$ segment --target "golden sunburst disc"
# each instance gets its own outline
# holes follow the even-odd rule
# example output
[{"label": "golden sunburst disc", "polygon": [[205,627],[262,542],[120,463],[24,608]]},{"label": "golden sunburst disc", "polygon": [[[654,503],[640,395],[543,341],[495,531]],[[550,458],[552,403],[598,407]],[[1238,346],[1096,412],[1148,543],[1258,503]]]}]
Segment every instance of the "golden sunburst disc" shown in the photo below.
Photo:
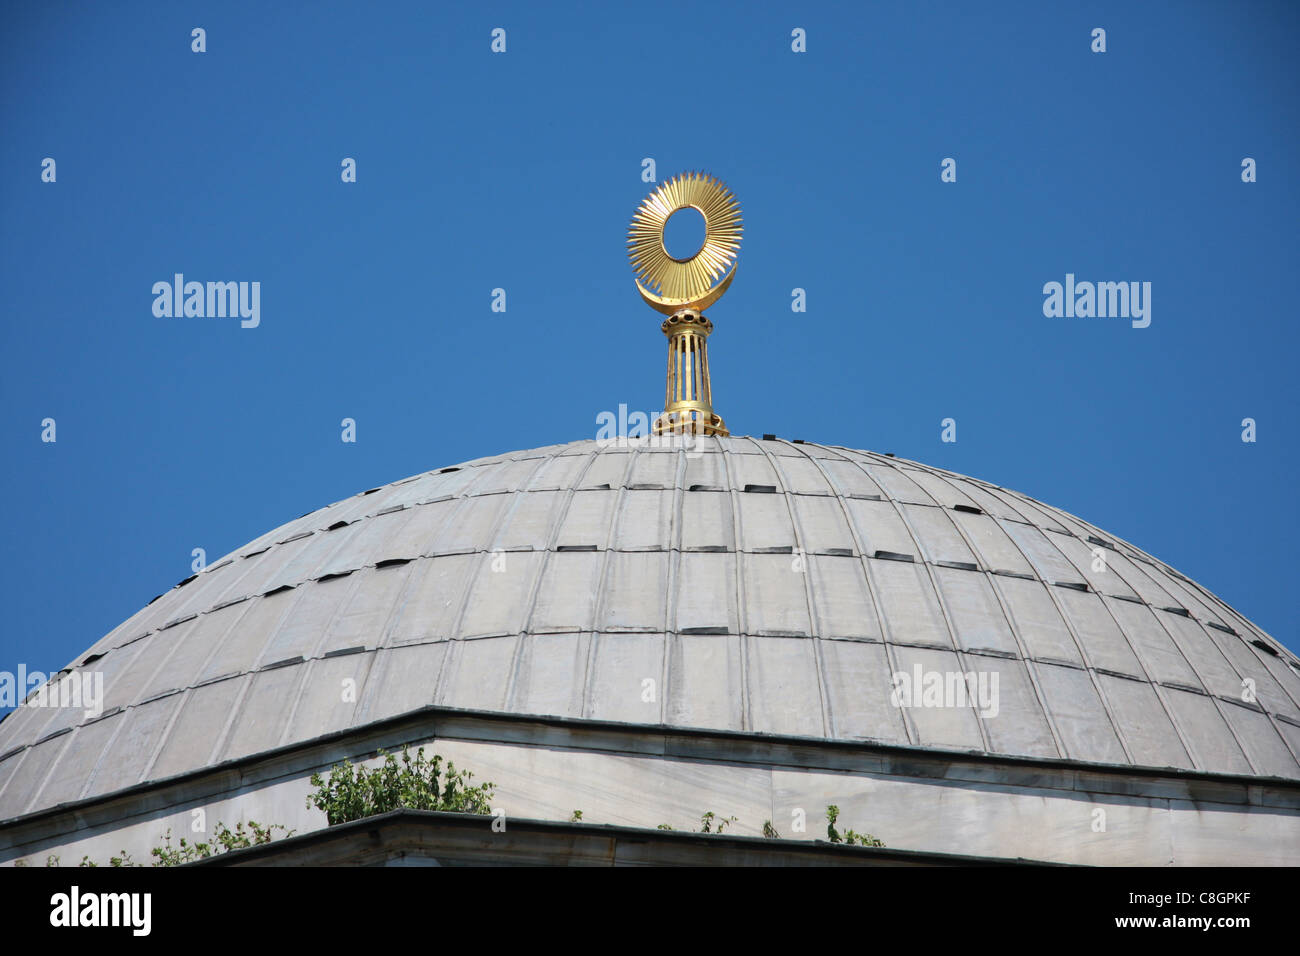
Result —
[{"label": "golden sunburst disc", "polygon": [[[646,301],[659,311],[669,313],[686,308],[702,308],[717,300],[733,278],[742,232],[740,206],[733,193],[719,180],[701,172],[690,172],[672,178],[664,183],[643,201],[634,214],[628,232],[629,259],[637,277],[637,285]],[[676,259],[668,253],[663,240],[665,224],[673,214],[684,208],[695,208],[705,219],[706,235],[701,249],[687,260]]]}]

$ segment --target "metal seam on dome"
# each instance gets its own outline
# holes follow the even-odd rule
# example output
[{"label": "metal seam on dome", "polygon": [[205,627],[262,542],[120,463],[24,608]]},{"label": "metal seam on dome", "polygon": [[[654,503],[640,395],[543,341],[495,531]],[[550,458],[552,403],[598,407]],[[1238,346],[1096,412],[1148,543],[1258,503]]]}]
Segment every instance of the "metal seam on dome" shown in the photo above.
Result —
[{"label": "metal seam on dome", "polygon": [[[783,499],[794,536],[794,544],[804,556],[812,552],[807,546],[804,532],[790,492],[791,484],[777,456],[773,454],[760,443],[754,444],[766,458],[784,492]],[[821,736],[830,736],[833,732],[833,716],[826,676],[826,663],[820,641],[814,640],[812,646],[814,671],[819,696]],[[810,574],[804,572],[802,581],[809,624],[809,636],[819,635],[822,629]]]}]

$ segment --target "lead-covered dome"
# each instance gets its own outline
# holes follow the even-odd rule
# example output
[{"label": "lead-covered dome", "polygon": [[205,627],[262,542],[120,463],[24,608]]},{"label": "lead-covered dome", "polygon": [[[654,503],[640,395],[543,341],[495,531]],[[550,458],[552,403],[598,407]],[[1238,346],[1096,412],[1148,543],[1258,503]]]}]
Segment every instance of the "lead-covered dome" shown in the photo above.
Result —
[{"label": "lead-covered dome", "polygon": [[[315,511],[237,550],[153,601],[70,665],[104,673],[104,712],[91,721],[78,709],[19,708],[0,724],[0,820],[304,741],[434,704],[469,709],[844,740],[1120,765],[1300,779],[1300,664],[1289,652],[1201,587],[1142,551],[1058,509],[985,482],[892,457],[810,443],[707,437],[689,453],[636,440],[610,448],[586,440],[482,459],[395,482]],[[894,707],[892,675],[921,672],[997,674],[998,715],[980,717],[972,707]]]}]

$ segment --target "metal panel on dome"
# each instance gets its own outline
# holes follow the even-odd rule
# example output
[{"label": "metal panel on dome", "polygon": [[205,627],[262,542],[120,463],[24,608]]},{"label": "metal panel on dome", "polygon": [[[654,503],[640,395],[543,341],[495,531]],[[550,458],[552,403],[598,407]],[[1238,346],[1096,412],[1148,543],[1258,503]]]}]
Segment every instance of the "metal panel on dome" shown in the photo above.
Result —
[{"label": "metal panel on dome", "polygon": [[587,681],[587,707],[584,716],[596,719],[652,724],[660,723],[661,688],[665,651],[665,634],[613,633],[596,634],[591,676]]},{"label": "metal panel on dome", "polygon": [[309,578],[355,570],[363,566],[391,557],[398,557],[391,545],[404,524],[410,520],[412,511],[403,510],[374,516],[349,527],[319,533],[320,540],[314,548],[305,553],[286,570],[284,578],[276,578],[276,584],[294,584]]},{"label": "metal panel on dome", "polygon": [[846,505],[862,542],[863,553],[869,556],[878,551],[915,555],[917,545],[899,516],[894,504],[887,501],[874,501],[862,499],[846,499]]},{"label": "metal panel on dome", "polygon": [[243,569],[233,562],[228,566],[202,572],[191,583],[180,590],[177,594],[180,600],[176,614],[180,616],[206,611],[221,602],[222,595],[240,578]]},{"label": "metal panel on dome", "polygon": [[[1280,719],[1275,722],[1275,729],[1281,733],[1284,741],[1292,754],[1297,760],[1300,767],[1300,727]],[[1295,776],[1295,771],[1286,771],[1283,776]]]},{"label": "metal panel on dome", "polygon": [[1190,610],[1195,617],[1203,621],[1211,621],[1218,624],[1225,624],[1224,616],[1213,608],[1197,594],[1195,588],[1186,585],[1171,575],[1165,573],[1162,577],[1161,585],[1172,597],[1167,601],[1151,601],[1161,606],[1181,606]]},{"label": "metal panel on dome", "polygon": [[902,470],[897,467],[876,463],[863,466],[872,478],[885,492],[889,498],[902,502],[930,505],[935,504],[934,499]]},{"label": "metal panel on dome", "polygon": [[587,455],[557,455],[547,459],[529,480],[525,487],[528,491],[549,490],[567,490],[573,487],[589,459]]},{"label": "metal panel on dome", "polygon": [[1050,583],[1084,583],[1083,574],[1070,563],[1047,535],[1035,527],[1009,522],[1005,522],[1003,527],[1030,561],[1038,575],[1044,580]]},{"label": "metal panel on dome", "polygon": [[297,588],[263,596],[252,600],[245,615],[241,618],[237,627],[232,628],[198,675],[197,682],[204,682],[220,677],[248,672],[259,657],[268,640],[300,595]]},{"label": "metal panel on dome", "polygon": [[299,586],[300,596],[293,614],[286,616],[263,649],[258,664],[262,666],[295,657],[311,655],[327,630],[354,583],[345,577],[316,582],[310,582]]},{"label": "metal panel on dome", "polygon": [[115,631],[114,635],[120,634],[111,646],[121,646],[165,625],[170,621],[176,620],[192,612],[181,614],[180,609],[188,599],[187,589],[176,590],[174,589],[163,594],[147,605],[129,619],[126,626]]},{"label": "metal panel on dome", "polygon": [[[968,670],[954,652],[920,647],[895,646],[890,649],[898,672],[909,688],[907,697],[900,694],[900,703],[911,704],[902,708],[920,744],[924,746],[976,750],[985,749],[973,701],[967,696],[962,699],[941,697],[938,705],[931,705],[923,689],[931,675],[937,675],[946,690],[949,680],[960,685],[960,693],[966,695],[968,686],[961,677]],[[916,696],[918,672],[921,679],[922,698],[918,701]]]},{"label": "metal panel on dome", "polygon": [[967,651],[983,651],[1020,657],[1021,652],[1008,620],[986,575],[981,572],[946,568],[934,568],[933,573],[948,614],[958,647]]},{"label": "metal panel on dome", "polygon": [[712,550],[735,550],[732,504],[732,495],[726,492],[704,491],[686,491],[681,497],[681,548],[686,551],[703,549]]},{"label": "metal panel on dome", "polygon": [[101,755],[118,729],[117,721],[110,717],[81,726],[74,731],[75,740],[70,740],[67,747],[55,763],[39,794],[39,803],[48,806],[73,801],[79,798]]},{"label": "metal panel on dome", "polygon": [[[1240,675],[1252,682],[1251,695],[1273,713],[1282,713],[1300,721],[1300,709],[1274,678],[1252,648],[1237,637],[1216,632],[1212,639],[1224,652]],[[1242,699],[1245,685],[1239,680],[1234,698]]]},{"label": "metal panel on dome", "polygon": [[563,493],[552,491],[539,491],[519,494],[506,514],[492,544],[492,550],[545,550],[550,542]]},{"label": "metal panel on dome", "polygon": [[1183,730],[1199,769],[1217,773],[1250,774],[1251,768],[1219,708],[1210,697],[1169,687],[1163,694],[1176,722]]},{"label": "metal panel on dome", "polygon": [[1087,653],[1089,662],[1094,667],[1144,680],[1146,675],[1129,642],[1098,595],[1069,589],[1056,589],[1054,596],[1063,611],[1066,620],[1070,623]]},{"label": "metal panel on dome", "polygon": [[667,589],[668,555],[660,552],[609,552],[605,577],[600,597],[600,610],[596,629],[607,631],[633,630],[662,631],[665,617],[665,597]]},{"label": "metal panel on dome", "polygon": [[950,650],[953,646],[936,593],[923,566],[904,562],[875,560],[868,562],[868,573],[881,608],[886,628],[886,640],[890,642],[933,646]]},{"label": "metal panel on dome", "polygon": [[386,560],[406,558],[413,559],[430,553],[444,525],[453,518],[455,501],[447,500],[410,507],[400,513],[403,517],[393,535],[385,541],[382,548],[376,550],[368,564]]},{"label": "metal panel on dome", "polygon": [[727,465],[730,472],[732,487],[743,490],[746,486],[772,487],[779,491],[783,488],[775,470],[765,455],[755,454],[732,454],[727,457]]},{"label": "metal panel on dome", "polygon": [[1285,691],[1290,699],[1300,705],[1300,663],[1290,661],[1286,659],[1268,656],[1260,660]]},{"label": "metal panel on dome", "polygon": [[213,592],[204,609],[222,606],[239,599],[249,597],[269,590],[271,577],[290,560],[298,550],[306,546],[307,538],[303,538],[289,544],[271,547],[268,551],[238,560],[233,564],[219,571],[222,588]]},{"label": "metal panel on dome", "polygon": [[449,554],[461,552],[488,550],[507,506],[512,504],[514,495],[493,494],[461,499],[456,510],[448,520],[431,552],[435,554]]},{"label": "metal panel on dome", "polygon": [[287,740],[304,740],[346,728],[355,722],[358,707],[376,652],[350,654],[309,662],[310,671],[303,679],[286,734]]},{"label": "metal panel on dome", "polygon": [[749,441],[753,443],[759,449],[772,455],[784,458],[799,458],[804,457],[804,453],[798,448],[780,438],[773,440],[764,439],[760,440],[749,437]]},{"label": "metal panel on dome", "polygon": [[672,545],[674,491],[630,490],[622,495],[612,543],[613,548],[626,551],[643,550],[668,550]]},{"label": "metal panel on dome", "polygon": [[968,672],[975,674],[977,696],[980,679],[992,692],[994,675],[997,681],[996,692],[992,694],[992,706],[984,710],[976,708],[992,751],[1023,756],[1053,758],[1061,756],[1054,740],[1037,692],[1029,676],[1027,665],[1021,660],[969,656],[964,659]]},{"label": "metal panel on dome", "polygon": [[590,634],[544,634],[523,636],[509,706],[514,713],[582,717],[586,669],[590,640]]},{"label": "metal panel on dome", "polygon": [[822,555],[807,555],[808,578],[813,597],[813,604],[817,622],[816,631],[823,638],[849,638],[878,641],[883,640],[877,612],[869,591],[866,576],[860,559],[855,557]]},{"label": "metal panel on dome", "polygon": [[796,563],[807,560],[803,558],[795,559],[789,554],[758,554],[742,553],[739,557],[742,575],[744,597],[742,629],[748,633],[760,635],[811,635],[805,574],[796,570]]},{"label": "metal panel on dome", "polygon": [[171,639],[153,644],[149,650],[160,662],[134,700],[147,700],[167,691],[185,688],[198,682],[200,669],[211,655],[218,651],[227,632],[248,609],[247,602],[242,601],[201,615],[190,623],[161,633],[163,637],[176,633]]},{"label": "metal panel on dome", "polygon": [[1204,687],[1179,649],[1164,629],[1152,610],[1144,606],[1108,598],[1103,599],[1141,660],[1148,675],[1154,680],[1199,689]]},{"label": "metal panel on dome", "polygon": [[957,505],[969,508],[973,506],[975,502],[956,485],[942,476],[926,470],[910,470],[907,474],[908,478],[924,490],[937,504],[946,509],[950,509]]},{"label": "metal panel on dome", "polygon": [[578,486],[583,489],[595,489],[607,485],[612,491],[623,487],[632,457],[629,452],[615,451],[601,451],[594,459]]},{"label": "metal panel on dome", "polygon": [[471,575],[476,574],[484,561],[483,556],[474,554],[457,554],[436,557],[411,564],[409,591],[405,601],[397,611],[397,618],[391,625],[388,642],[395,645],[413,641],[447,640],[453,637],[463,600],[471,584]]},{"label": "metal panel on dome", "polygon": [[1033,574],[1033,568],[1018,545],[1014,542],[999,523],[988,515],[953,511],[951,515],[955,523],[965,534],[979,553],[977,563],[991,570],[1008,571],[1019,574]]},{"label": "metal panel on dome", "polygon": [[[1148,568],[1129,559],[1118,551],[1111,551],[1107,549],[1104,554],[1108,569],[1107,574],[1113,573],[1122,579],[1143,602],[1159,606],[1168,606],[1176,603],[1170,592],[1163,585],[1170,579],[1162,574],[1158,582]],[[1103,585],[1099,590],[1103,593],[1115,593]]]},{"label": "metal panel on dome", "polygon": [[783,484],[790,492],[800,495],[825,496],[833,494],[833,490],[821,469],[812,461],[803,457],[785,457],[778,460],[778,467],[783,477]]},{"label": "metal panel on dome", "polygon": [[634,457],[627,480],[629,487],[651,487],[655,486],[670,490],[676,486],[680,457],[676,452],[646,452],[642,451]]},{"label": "metal panel on dome", "polygon": [[1047,589],[1041,582],[1024,580],[994,575],[993,582],[1005,601],[1017,634],[1024,644],[1029,657],[1037,660],[1065,662],[1082,666],[1083,659],[1072,635]]},{"label": "metal panel on dome", "polygon": [[541,569],[543,554],[536,552],[514,552],[505,555],[504,571],[493,570],[491,557],[485,557],[471,576],[471,588],[458,636],[462,638],[471,638],[515,634],[519,632],[530,607],[532,585]]},{"label": "metal panel on dome", "polygon": [[592,628],[595,611],[595,602],[606,552],[560,552],[548,555],[542,578],[527,626],[528,631],[536,633],[585,630]]},{"label": "metal panel on dome", "polygon": [[[214,761],[216,746],[224,739],[226,725],[236,712],[236,705],[251,678],[244,676],[215,682],[183,692],[179,713],[163,739],[161,750],[148,771],[150,779],[159,779],[199,768]],[[255,706],[275,707],[278,701],[258,701]]]},{"label": "metal panel on dome", "polygon": [[1266,715],[1248,707],[1231,704],[1227,704],[1221,709],[1255,769],[1256,774],[1295,778],[1300,767],[1294,755]]},{"label": "metal panel on dome", "polygon": [[365,683],[355,723],[380,720],[434,704],[440,675],[450,648],[454,646],[450,641],[431,644],[409,645],[387,649],[376,654]]},{"label": "metal panel on dome", "polygon": [[243,703],[234,714],[231,728],[219,759],[233,759],[275,748],[279,744],[289,722],[292,710],[299,697],[299,689],[308,671],[306,664],[279,667],[253,674]]},{"label": "metal panel on dome", "polygon": [[1102,557],[1099,559],[1094,556],[1089,546],[1071,536],[1056,535],[1051,538],[1052,542],[1081,577],[1095,590],[1102,593],[1137,598],[1137,593],[1113,569],[1095,570],[1094,565],[1098,560],[1109,560],[1110,552],[1096,546]]},{"label": "metal panel on dome", "polygon": [[1049,529],[1057,533],[1069,534],[1070,530],[1060,520],[1060,513],[1054,510],[1036,507],[1032,500],[1004,489],[989,489],[988,494],[1004,501],[1020,515],[1021,519],[1041,529]]},{"label": "metal panel on dome", "polygon": [[1044,701],[1065,747],[1068,759],[1119,764],[1129,762],[1109,717],[1087,671],[1054,664],[1035,662],[1030,666],[1044,692]]},{"label": "metal panel on dome", "polygon": [[735,486],[728,476],[724,457],[720,454],[687,454],[685,476],[681,486],[688,491],[693,487],[699,486],[716,489],[725,489]]},{"label": "metal panel on dome", "polygon": [[945,561],[977,564],[976,558],[958,532],[947,511],[936,507],[904,504],[900,507],[919,545],[922,557],[929,562]]},{"label": "metal panel on dome", "polygon": [[381,503],[377,502],[370,514],[397,505],[412,506],[436,499],[460,495],[472,487],[481,473],[476,470],[462,468],[451,472],[438,471],[421,475],[414,480],[395,486],[398,492]]},{"label": "metal panel on dome", "polygon": [[1162,620],[1166,628],[1170,630],[1180,651],[1196,672],[1207,691],[1222,697],[1239,697],[1244,689],[1241,678],[1203,627],[1193,620],[1176,615],[1163,615]]},{"label": "metal panel on dome", "polygon": [[555,539],[557,546],[587,546],[606,547],[609,538],[612,513],[620,492],[610,490],[575,491]]},{"label": "metal panel on dome", "polygon": [[786,496],[779,494],[757,493],[740,493],[735,499],[739,514],[739,521],[742,550],[751,552],[781,548],[794,548],[795,536]]},{"label": "metal panel on dome", "polygon": [[127,788],[140,782],[165,735],[170,730],[173,717],[184,699],[185,694],[177,693],[140,704],[106,720],[115,724],[117,731],[112,742],[97,763],[95,771],[83,796],[87,798]]},{"label": "metal panel on dome", "polygon": [[677,590],[675,602],[675,619],[669,623],[678,631],[697,630],[721,631],[734,634],[739,632],[736,593],[736,555],[732,553],[681,553],[677,579]]},{"label": "metal panel on dome", "polygon": [[901,709],[890,704],[890,695],[893,689],[890,666],[884,645],[845,641],[828,641],[822,643],[823,668],[828,704],[834,737],[841,739],[867,739],[888,743],[907,744],[908,740]]},{"label": "metal panel on dome", "polygon": [[412,578],[424,574],[436,560],[451,562],[460,560],[461,556],[407,563],[399,566],[377,569],[363,569],[348,577],[350,590],[317,645],[316,654],[323,655],[344,649],[362,646],[373,648],[385,642],[390,618],[398,612],[400,598]]},{"label": "metal panel on dome", "polygon": [[437,702],[445,706],[471,709],[500,710],[505,707],[505,697],[513,672],[513,665],[519,642],[519,637],[512,636],[480,640],[456,641],[451,646],[452,658],[445,667]]},{"label": "metal panel on dome", "polygon": [[[43,723],[48,720],[48,716],[41,708],[20,705],[9,713],[0,726],[0,755],[7,753],[14,744],[27,745],[39,738],[36,730],[36,722]],[[6,764],[14,758],[6,758]],[[0,814],[0,820],[4,815]]]},{"label": "metal panel on dome", "polygon": [[839,494],[851,497],[885,497],[883,491],[857,463],[846,460],[821,461],[822,466],[831,478]]},{"label": "metal panel on dome", "polygon": [[1026,519],[1020,512],[973,480],[962,478],[963,479],[952,479],[953,486],[966,495],[985,513],[999,519],[1025,523]]},{"label": "metal panel on dome", "polygon": [[[358,525],[332,531],[320,531],[308,537],[279,546],[272,551],[285,549],[278,568],[262,581],[261,589],[264,593],[279,587],[295,585],[315,575],[353,569],[361,565],[355,555],[368,553],[357,546],[357,538],[366,531],[383,526],[384,518],[371,518]],[[339,559],[335,555],[341,550],[350,553]],[[372,543],[376,533],[371,530],[371,539],[364,544]]]},{"label": "metal panel on dome", "polygon": [[666,721],[676,726],[742,730],[742,676],[738,636],[699,636],[677,635],[670,639],[668,685],[666,689]]},{"label": "metal panel on dome", "polygon": [[487,495],[504,492],[513,492],[526,485],[541,464],[541,459],[511,460],[484,466],[472,487],[473,495]]},{"label": "metal panel on dome", "polygon": [[808,639],[755,637],[745,637],[745,656],[749,697],[749,728],[757,732],[806,736],[824,736],[827,731],[822,718],[817,658],[814,642]]},{"label": "metal panel on dome", "polygon": [[[96,679],[90,676],[98,673],[102,679],[103,697],[99,702],[100,712],[126,706],[139,699],[141,686],[151,673],[156,661],[148,645],[152,639],[147,638],[109,653],[103,658],[75,671],[87,680]],[[53,718],[43,725],[32,723],[30,732],[36,737],[45,736],[57,730],[81,724],[87,720],[88,703],[81,694],[79,687],[69,684],[66,689],[67,699],[74,706],[59,706],[46,712]],[[51,700],[57,692],[59,701],[63,703],[65,690],[61,683],[64,677],[50,685]]]},{"label": "metal panel on dome", "polygon": [[842,503],[839,498],[802,495],[793,495],[788,500],[792,503],[798,524],[800,543],[805,551],[811,553],[842,552],[852,554],[856,550],[852,529]]},{"label": "metal panel on dome", "polygon": [[1132,680],[1101,673],[1098,678],[1120,731],[1134,761],[1151,767],[1176,767],[1193,770],[1193,764],[1152,685],[1142,680]]},{"label": "metal panel on dome", "polygon": [[73,739],[73,734],[67,733],[36,744],[20,756],[20,762],[10,777],[4,791],[0,796],[0,805],[4,808],[0,818],[6,818],[19,815],[30,808],[36,799],[50,771]]}]

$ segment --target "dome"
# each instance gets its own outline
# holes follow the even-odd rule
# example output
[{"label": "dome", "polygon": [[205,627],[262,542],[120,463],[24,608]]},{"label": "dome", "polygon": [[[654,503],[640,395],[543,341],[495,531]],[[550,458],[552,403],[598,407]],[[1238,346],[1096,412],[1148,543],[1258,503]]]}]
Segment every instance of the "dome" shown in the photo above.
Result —
[{"label": "dome", "polygon": [[[372,489],[299,518],[238,549],[154,600],[68,666],[104,674],[103,713],[89,719],[78,709],[19,708],[0,724],[0,821],[101,796],[432,706],[836,741],[867,741],[907,748],[1300,780],[1300,665],[1296,657],[1202,587],[1137,548],[1060,510],[986,482],[889,456],[811,443],[709,437],[687,452],[633,439],[620,446],[581,441],[466,462]],[[996,674],[997,714],[968,707],[895,707],[899,675]]]}]

